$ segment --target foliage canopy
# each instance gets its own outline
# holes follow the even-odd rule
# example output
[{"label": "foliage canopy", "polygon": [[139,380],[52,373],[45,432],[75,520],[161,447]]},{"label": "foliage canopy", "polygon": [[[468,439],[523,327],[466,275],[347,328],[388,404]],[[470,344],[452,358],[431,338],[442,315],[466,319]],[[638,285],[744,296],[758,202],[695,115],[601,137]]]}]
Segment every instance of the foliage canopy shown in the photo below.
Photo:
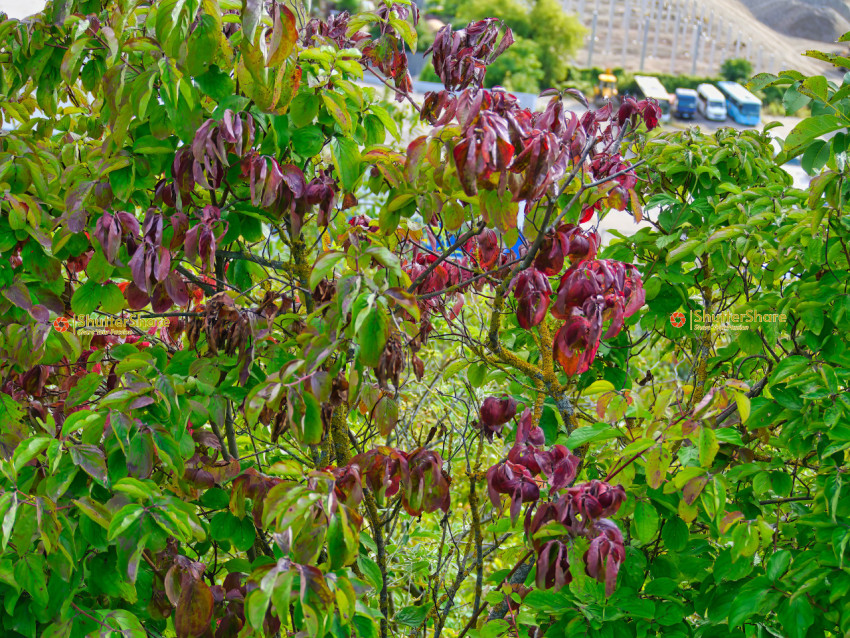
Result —
[{"label": "foliage canopy", "polygon": [[[768,132],[657,132],[657,105],[626,99],[621,107],[571,112],[575,93],[550,91],[545,111],[530,113],[505,91],[484,89],[486,67],[508,51],[514,37],[491,18],[436,34],[432,63],[446,89],[412,100],[404,50],[416,48],[417,9],[403,1],[323,21],[278,3],[196,0],[60,0],[31,22],[0,21],[0,208],[0,598],[3,635],[35,637],[425,636],[842,636],[850,632],[850,493],[847,488],[850,271],[847,159],[850,84],[792,73],[756,77],[754,88],[781,86],[788,101],[812,109],[776,151]],[[630,214],[650,225],[605,247],[587,223],[607,214]],[[808,193],[795,188],[780,165],[796,156],[814,177]],[[376,74],[407,107],[387,104],[357,80]],[[724,313],[747,329],[699,330],[702,317]],[[404,108],[414,109],[421,136],[404,140]],[[108,322],[109,334],[86,334]]]}]

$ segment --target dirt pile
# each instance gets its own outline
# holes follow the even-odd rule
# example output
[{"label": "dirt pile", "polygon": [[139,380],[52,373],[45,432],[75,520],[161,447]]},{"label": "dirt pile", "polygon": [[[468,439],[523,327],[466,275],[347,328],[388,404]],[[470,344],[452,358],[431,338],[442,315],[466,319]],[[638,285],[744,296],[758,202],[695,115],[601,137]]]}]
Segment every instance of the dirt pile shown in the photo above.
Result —
[{"label": "dirt pile", "polygon": [[843,34],[850,31],[850,6],[841,0],[745,0],[744,3],[758,20],[775,30],[789,36],[825,42],[834,42]]}]

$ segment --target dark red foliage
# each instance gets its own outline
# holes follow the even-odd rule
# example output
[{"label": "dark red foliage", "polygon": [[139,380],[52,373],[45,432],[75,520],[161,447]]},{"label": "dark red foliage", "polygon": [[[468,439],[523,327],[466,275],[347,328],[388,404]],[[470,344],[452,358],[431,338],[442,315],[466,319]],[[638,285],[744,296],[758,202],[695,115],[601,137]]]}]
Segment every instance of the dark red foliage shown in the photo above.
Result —
[{"label": "dark red foliage", "polygon": [[479,86],[483,83],[486,67],[510,46],[514,41],[511,29],[506,29],[500,40],[498,31],[499,21],[495,18],[488,18],[480,21],[471,23],[464,29],[453,31],[451,25],[446,25],[436,34],[434,43],[425,53],[432,53],[432,63],[436,72],[447,90],[460,90],[472,85]]},{"label": "dark red foliage", "polygon": [[171,266],[171,252],[162,245],[163,217],[153,209],[149,209],[144,222],[142,243],[135,247],[129,262],[134,284],[144,293],[151,294],[156,284],[166,279],[170,272]]},{"label": "dark red foliage", "polygon": [[287,218],[291,220],[293,234],[298,235],[303,222],[303,216],[307,207],[298,203],[307,190],[306,178],[300,168],[292,164],[281,165],[275,158],[251,152],[241,160],[242,177],[248,179],[250,185],[251,201],[254,205],[266,209],[278,219]]},{"label": "dark red foliage", "polygon": [[[375,12],[380,19],[374,23],[378,30],[377,36],[373,37],[364,31],[352,31],[349,27],[350,16],[346,11],[330,17],[325,22],[313,17],[302,30],[302,41],[305,46],[313,46],[324,43],[334,43],[339,49],[350,48],[361,49],[363,62],[370,68],[391,80],[396,88],[405,93],[412,91],[412,82],[408,70],[408,62],[402,37],[391,24],[390,17],[404,21],[412,14],[414,26],[418,21],[419,9],[415,4],[411,6],[399,4],[388,6],[382,4]],[[400,92],[395,98],[400,101],[405,99]]]},{"label": "dark red foliage", "polygon": [[350,48],[357,48],[358,44],[370,38],[366,32],[358,31],[348,36],[350,15],[347,11],[330,16],[324,21],[313,17],[301,30],[301,42],[306,48],[330,42],[335,44],[339,49]]},{"label": "dark red foliage", "polygon": [[208,205],[202,210],[200,222],[187,231],[185,236],[184,249],[186,258],[191,261],[200,256],[202,267],[210,271],[214,269],[217,242],[224,236],[226,230],[222,232],[220,237],[216,237],[214,228],[220,221],[220,210],[212,205]]},{"label": "dark red foliage", "polygon": [[304,197],[302,202],[309,206],[319,206],[319,212],[317,223],[322,226],[327,227],[330,221],[330,216],[333,209],[338,188],[336,181],[331,176],[329,171],[323,170],[319,170],[316,177],[307,184]]},{"label": "dark red foliage", "polygon": [[606,594],[609,596],[613,594],[619,569],[625,558],[625,551],[622,533],[612,521],[605,519],[597,520],[592,529],[598,533],[591,541],[589,549],[584,553],[584,560],[587,574],[601,582],[605,582]]},{"label": "dark red foliage", "polygon": [[568,490],[567,495],[576,511],[581,513],[583,517],[594,519],[613,516],[619,509],[626,498],[625,490],[622,485],[613,486],[602,481],[595,480],[591,482]]},{"label": "dark red foliage", "polygon": [[489,397],[485,399],[479,411],[479,421],[474,423],[475,427],[480,428],[483,434],[491,443],[495,435],[501,436],[502,426],[513,418],[516,414],[516,408],[517,402],[511,397],[505,395],[501,398]]},{"label": "dark red foliage", "polygon": [[222,183],[226,168],[230,166],[229,153],[241,158],[254,144],[254,121],[250,114],[238,114],[227,108],[223,114],[220,122],[212,119],[208,120],[197,130],[190,148],[191,154],[187,156],[185,147],[178,152],[172,167],[172,175],[181,193],[187,196],[195,183],[206,189],[217,189]]},{"label": "dark red foliage", "polygon": [[[559,588],[569,583],[568,568],[566,561],[568,540],[581,537],[591,539],[590,547],[584,556],[587,574],[606,583],[606,593],[611,596],[616,582],[616,576],[625,556],[622,534],[615,523],[604,517],[614,515],[625,499],[625,492],[621,485],[615,487],[600,481],[591,482],[571,488],[553,501],[537,503],[527,509],[524,524],[525,533],[538,554],[537,565],[537,586]],[[557,537],[535,538],[536,534],[552,522],[564,527],[564,534]]]},{"label": "dark red foliage", "polygon": [[545,589],[552,588],[555,592],[571,582],[572,576],[569,570],[568,551],[568,546],[559,540],[553,540],[545,543],[539,552],[536,564],[536,584],[538,588]]},{"label": "dark red foliage", "polygon": [[638,101],[632,98],[626,97],[618,110],[617,117],[618,122],[621,126],[628,121],[634,126],[641,120],[645,123],[648,130],[652,130],[656,127],[661,116],[661,109],[655,100],[650,99]]},{"label": "dark red foliage", "polygon": [[525,466],[508,461],[491,467],[488,471],[486,477],[488,488],[488,494],[492,504],[496,509],[501,507],[500,494],[506,494],[510,496],[510,512],[512,521],[516,520],[519,514],[522,503],[536,502],[540,495],[540,490],[532,474]]},{"label": "dark red foliage", "polygon": [[573,265],[583,260],[595,258],[600,244],[600,237],[595,230],[584,230],[580,227],[572,224],[562,224],[556,229],[549,232],[544,238],[534,262],[536,268],[548,276],[559,275],[562,271],[566,258]]},{"label": "dark red foliage", "polygon": [[521,327],[527,330],[544,320],[549,304],[552,291],[547,275],[533,267],[522,271],[515,277],[511,285],[518,303],[516,316]]},{"label": "dark red foliage", "polygon": [[480,409],[480,417],[482,424],[489,426],[499,426],[503,425],[509,421],[516,415],[517,407],[517,401],[510,396],[504,395],[500,398],[494,397],[489,397],[484,400]]},{"label": "dark red foliage", "polygon": [[363,496],[362,485],[362,479],[359,466],[353,463],[342,467],[334,468],[333,473],[336,480],[334,489],[337,499],[350,507],[357,507],[361,501]]},{"label": "dark red foliage", "polygon": [[573,455],[564,445],[554,445],[548,453],[540,455],[542,473],[548,478],[549,484],[553,491],[561,489],[571,484],[576,476],[580,460],[577,456]]},{"label": "dark red foliage", "polygon": [[533,412],[530,408],[526,408],[522,414],[519,421],[516,434],[515,444],[519,445],[523,444],[538,445],[543,445],[545,442],[545,437],[542,429],[538,426],[533,424]]},{"label": "dark red foliage", "polygon": [[[554,303],[551,308],[552,315],[565,321],[554,337],[554,356],[568,374],[573,375],[586,371],[594,359],[601,338],[613,338],[622,330],[625,320],[640,308],[646,298],[639,273],[633,265],[609,260],[582,262],[567,271],[561,280]],[[611,321],[608,330],[602,335],[602,329],[604,321]]]},{"label": "dark red foliage", "polygon": [[415,516],[440,510],[447,511],[450,504],[450,479],[442,469],[443,461],[437,452],[420,448],[408,453],[392,448],[381,446],[354,457],[348,465],[334,470],[335,482],[334,490],[338,499],[350,506],[357,505],[362,497],[362,486],[368,487],[375,495],[380,504],[395,495],[402,488],[402,503],[408,513]]},{"label": "dark red foliage", "polygon": [[232,491],[231,502],[235,500],[244,502],[245,497],[253,501],[252,514],[257,527],[262,528],[263,513],[265,497],[271,489],[282,481],[282,479],[261,475],[252,468],[248,468],[242,475],[233,480],[231,491]]},{"label": "dark red foliage", "polygon": [[477,236],[476,241],[478,260],[482,269],[487,270],[491,269],[498,261],[501,253],[501,245],[500,238],[493,229],[485,229]]},{"label": "dark red foliage", "polygon": [[402,495],[402,503],[408,514],[415,516],[440,510],[447,513],[450,505],[449,478],[442,469],[443,461],[437,452],[420,448],[407,455],[408,471],[405,482],[405,489]]},{"label": "dark red foliage", "polygon": [[118,211],[113,214],[105,212],[98,221],[95,228],[95,236],[99,241],[107,261],[116,265],[119,250],[122,241],[134,247],[140,231],[138,220],[130,213],[123,211]]},{"label": "dark red foliage", "polygon": [[580,460],[569,452],[563,445],[555,445],[548,452],[540,448],[545,442],[544,434],[540,426],[532,426],[533,413],[527,408],[520,419],[517,429],[515,444],[508,454],[508,460],[513,463],[524,466],[535,476],[542,474],[547,477],[549,484],[553,491],[560,489],[572,483],[575,478]]}]

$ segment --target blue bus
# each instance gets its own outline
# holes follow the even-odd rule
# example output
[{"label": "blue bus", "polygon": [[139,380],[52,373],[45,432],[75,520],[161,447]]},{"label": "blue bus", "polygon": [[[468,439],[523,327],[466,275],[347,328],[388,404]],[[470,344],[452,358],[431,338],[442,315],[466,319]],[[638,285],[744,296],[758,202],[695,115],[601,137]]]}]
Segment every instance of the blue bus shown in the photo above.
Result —
[{"label": "blue bus", "polygon": [[736,82],[725,81],[717,82],[717,86],[726,98],[726,106],[728,114],[737,122],[744,125],[755,126],[760,123],[760,117],[761,101],[745,88]]},{"label": "blue bus", "polygon": [[693,119],[696,115],[698,103],[698,95],[696,91],[692,89],[680,88],[675,89],[675,103],[674,114],[677,118],[684,119]]}]

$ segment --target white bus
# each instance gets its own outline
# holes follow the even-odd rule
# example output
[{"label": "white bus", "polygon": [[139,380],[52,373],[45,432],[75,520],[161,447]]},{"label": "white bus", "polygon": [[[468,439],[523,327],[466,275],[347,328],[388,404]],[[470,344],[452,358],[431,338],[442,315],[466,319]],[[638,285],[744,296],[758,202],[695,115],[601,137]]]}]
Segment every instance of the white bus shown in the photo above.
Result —
[{"label": "white bus", "polygon": [[726,103],[725,98],[718,88],[711,84],[704,83],[699,85],[697,90],[698,96],[698,110],[707,120],[723,121],[727,118]]},{"label": "white bus", "polygon": [[642,99],[653,99],[657,101],[661,110],[661,121],[669,121],[671,116],[671,100],[669,94],[658,79],[654,77],[637,75],[634,78],[637,85],[639,94]]}]

